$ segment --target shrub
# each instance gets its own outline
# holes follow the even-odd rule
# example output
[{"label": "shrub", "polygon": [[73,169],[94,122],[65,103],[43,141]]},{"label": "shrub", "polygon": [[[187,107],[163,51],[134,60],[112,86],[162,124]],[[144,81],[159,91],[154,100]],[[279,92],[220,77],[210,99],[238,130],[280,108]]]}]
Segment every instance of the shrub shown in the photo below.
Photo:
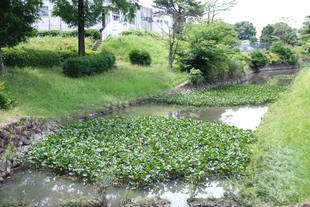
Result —
[{"label": "shrub", "polygon": [[[77,51],[67,50],[60,50],[58,51],[46,50],[24,49],[6,48],[3,49],[4,64],[9,66],[16,67],[27,67],[25,66],[34,67],[47,67],[58,66],[62,63],[68,58],[72,57],[76,57],[78,56]],[[86,54],[89,55],[96,55],[99,53],[98,52],[86,50]]]},{"label": "shrub", "polygon": [[4,93],[0,93],[0,109],[9,109],[14,108],[17,104],[16,99],[15,97]]},{"label": "shrub", "polygon": [[150,55],[147,51],[140,49],[141,50],[135,49],[130,51],[129,56],[130,61],[132,64],[136,64],[146,66],[150,65],[152,60],[151,61],[151,57]]},{"label": "shrub", "polygon": [[267,52],[266,54],[268,59],[268,64],[281,64],[282,62],[282,61],[279,55],[271,52]]},{"label": "shrub", "polygon": [[235,76],[240,76],[243,72],[244,66],[245,66],[244,62],[243,62],[240,60],[234,57],[230,59],[228,63],[229,70],[229,74],[230,78],[237,77]]},{"label": "shrub", "polygon": [[250,67],[256,71],[257,73],[259,69],[260,68],[261,68],[267,65],[268,61],[268,59],[266,55],[263,51],[257,50],[255,50],[250,53],[251,60],[250,63]]},{"label": "shrub", "polygon": [[182,51],[178,53],[178,61],[180,64],[182,71],[190,72],[190,69],[193,68],[199,69],[203,74],[204,78],[207,80],[212,80],[215,78],[226,75],[228,72],[228,47],[222,44],[217,44],[213,41],[201,41],[201,42],[193,44],[182,52]]},{"label": "shrub", "polygon": [[310,55],[310,42],[308,42],[303,45],[304,54],[309,55]]},{"label": "shrub", "polygon": [[298,62],[298,56],[289,46],[285,46],[282,42],[274,42],[271,47],[270,50],[272,53],[279,55],[280,59],[281,59],[281,63],[288,64],[294,64]]},{"label": "shrub", "polygon": [[198,69],[196,69],[192,68],[190,71],[189,78],[191,82],[191,83],[196,84],[197,84],[201,83],[204,79],[202,72]]},{"label": "shrub", "polygon": [[115,62],[115,56],[110,53],[106,52],[98,55],[79,57],[68,58],[65,62],[63,66],[63,71],[66,76],[74,78],[78,78],[80,77],[93,75],[97,73],[101,73],[107,71],[111,69]]}]

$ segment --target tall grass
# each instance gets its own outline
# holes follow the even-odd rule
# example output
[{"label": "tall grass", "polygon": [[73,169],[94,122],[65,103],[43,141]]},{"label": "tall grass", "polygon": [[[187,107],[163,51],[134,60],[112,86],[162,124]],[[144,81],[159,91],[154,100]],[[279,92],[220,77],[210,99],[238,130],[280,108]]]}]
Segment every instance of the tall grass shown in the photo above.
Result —
[{"label": "tall grass", "polygon": [[303,69],[297,76],[292,87],[287,94],[285,94],[275,103],[271,105],[260,126],[257,131],[258,142],[253,149],[253,155],[248,176],[245,181],[245,186],[242,195],[249,196],[249,202],[258,206],[266,205],[273,206],[287,205],[310,201],[310,113],[310,69]]},{"label": "tall grass", "polygon": [[[19,44],[19,45],[15,46],[15,48],[23,48],[27,49],[44,50],[78,50],[78,40],[77,38],[69,37],[33,37],[35,38],[30,38],[25,42]],[[96,40],[89,38],[85,38],[85,45],[86,49],[92,49],[96,42]]]},{"label": "tall grass", "polygon": [[110,51],[115,54],[118,58],[118,60],[122,61],[129,62],[129,52],[133,49],[141,49],[145,50],[151,54],[152,62],[153,67],[168,67],[168,47],[166,43],[163,39],[156,39],[150,36],[144,36],[128,35],[126,36],[122,36],[114,37],[110,38],[103,43],[100,47],[101,51],[103,49]]}]

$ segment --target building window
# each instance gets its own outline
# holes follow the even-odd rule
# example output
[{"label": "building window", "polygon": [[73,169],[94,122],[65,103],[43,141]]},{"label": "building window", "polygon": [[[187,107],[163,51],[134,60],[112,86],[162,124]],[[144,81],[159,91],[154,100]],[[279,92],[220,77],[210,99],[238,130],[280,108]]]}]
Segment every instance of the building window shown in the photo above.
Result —
[{"label": "building window", "polygon": [[142,21],[152,22],[152,20],[153,22],[152,17],[141,17],[142,19]]},{"label": "building window", "polygon": [[120,20],[120,16],[118,15],[113,15],[113,20],[115,21],[119,21]]},{"label": "building window", "polygon": [[112,15],[113,20],[116,21],[120,21],[120,16],[119,12],[113,12]]},{"label": "building window", "polygon": [[40,10],[40,16],[46,16],[44,17],[49,16],[48,6],[43,6]]}]

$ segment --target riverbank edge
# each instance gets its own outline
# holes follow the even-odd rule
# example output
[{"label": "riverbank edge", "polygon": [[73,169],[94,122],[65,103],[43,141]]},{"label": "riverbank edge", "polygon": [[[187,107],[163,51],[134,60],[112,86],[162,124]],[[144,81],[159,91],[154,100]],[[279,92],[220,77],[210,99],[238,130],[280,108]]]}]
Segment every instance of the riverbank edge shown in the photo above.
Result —
[{"label": "riverbank edge", "polygon": [[[0,185],[8,178],[12,175],[15,170],[17,170],[21,163],[21,158],[27,154],[30,147],[45,136],[62,127],[61,124],[54,120],[43,117],[20,117],[18,119],[5,124],[0,125]],[[243,77],[228,79],[213,83],[196,86],[192,85],[190,82],[186,81],[180,84],[174,88],[167,91],[166,94],[180,93],[187,93],[196,90],[206,89],[215,87],[219,85],[244,83],[252,78],[257,72],[251,71],[246,72]],[[84,116],[77,117],[76,121],[85,121],[108,115],[113,113],[130,107],[143,105],[154,102],[154,98],[149,98],[123,102],[117,105],[113,105],[105,108],[104,110],[95,112]],[[300,70],[300,65],[273,65],[260,69],[259,73],[266,73],[278,71]],[[11,142],[14,150],[7,148]],[[8,156],[11,159],[7,159]]]}]

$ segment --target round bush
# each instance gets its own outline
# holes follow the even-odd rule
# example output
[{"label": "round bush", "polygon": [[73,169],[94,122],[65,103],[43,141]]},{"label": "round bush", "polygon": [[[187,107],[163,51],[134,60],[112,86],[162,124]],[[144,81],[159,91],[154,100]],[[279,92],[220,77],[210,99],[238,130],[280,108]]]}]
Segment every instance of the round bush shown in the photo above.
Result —
[{"label": "round bush", "polygon": [[291,47],[287,46],[286,46],[281,42],[274,42],[271,47],[270,50],[272,53],[279,55],[281,62],[281,63],[288,64],[294,64],[298,62],[298,57],[296,53]]},{"label": "round bush", "polygon": [[63,66],[63,72],[66,76],[74,78],[78,78],[80,77],[93,75],[97,73],[102,73],[111,69],[113,66],[115,62],[115,57],[112,53],[106,52],[101,53],[103,54],[89,56],[68,58],[65,62]]},{"label": "round bush", "polygon": [[190,71],[189,78],[191,82],[191,83],[195,84],[195,85],[200,83],[204,80],[203,73],[198,69],[194,69],[193,67]]},{"label": "round bush", "polygon": [[268,59],[266,55],[263,51],[257,50],[250,52],[251,61],[250,64],[251,68],[255,70],[257,72],[260,70],[258,69],[264,67],[268,63]]},{"label": "round bush", "polygon": [[151,57],[150,55],[147,51],[143,50],[133,49],[135,50],[131,50],[129,54],[129,58],[131,63],[134,64],[145,66],[149,66],[150,65],[152,60],[151,61]]}]

